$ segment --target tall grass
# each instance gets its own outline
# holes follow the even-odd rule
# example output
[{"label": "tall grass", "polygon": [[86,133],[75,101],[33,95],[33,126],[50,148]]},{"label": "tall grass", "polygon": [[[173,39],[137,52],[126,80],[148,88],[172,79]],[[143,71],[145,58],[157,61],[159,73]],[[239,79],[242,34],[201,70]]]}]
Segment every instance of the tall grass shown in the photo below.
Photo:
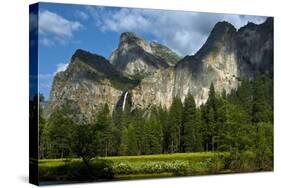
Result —
[{"label": "tall grass", "polygon": [[90,175],[82,160],[77,158],[59,159],[45,159],[39,161],[39,173],[41,180],[45,181],[50,180],[50,181],[63,180],[87,180],[126,179],[175,176],[200,175],[236,172],[247,172],[256,171],[253,154],[250,152],[245,152],[240,156],[236,158],[233,154],[226,152],[200,152],[196,153],[185,153],[167,154],[153,155],[131,156],[124,156],[104,157],[96,158],[91,160],[91,166],[95,176]]}]

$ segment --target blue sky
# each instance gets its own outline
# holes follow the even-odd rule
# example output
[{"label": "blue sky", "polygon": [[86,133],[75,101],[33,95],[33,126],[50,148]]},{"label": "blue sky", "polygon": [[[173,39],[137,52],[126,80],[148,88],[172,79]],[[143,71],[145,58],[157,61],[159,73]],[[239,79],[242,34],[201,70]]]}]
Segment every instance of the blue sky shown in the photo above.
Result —
[{"label": "blue sky", "polygon": [[[169,11],[150,9],[138,9],[107,7],[101,7],[81,5],[45,3],[40,3],[39,8],[39,39],[38,43],[39,51],[39,91],[48,99],[53,79],[56,72],[65,70],[75,50],[79,48],[101,55],[108,58],[113,50],[118,46],[119,37],[122,32],[127,31],[131,31],[136,33],[147,40],[154,40],[166,45],[182,56],[193,54],[202,46],[214,25],[219,21],[227,21],[231,23],[238,29],[250,21],[256,23],[261,23],[267,18],[259,16],[248,16],[228,14],[205,13],[181,11]],[[32,25],[32,15],[30,19]]]}]

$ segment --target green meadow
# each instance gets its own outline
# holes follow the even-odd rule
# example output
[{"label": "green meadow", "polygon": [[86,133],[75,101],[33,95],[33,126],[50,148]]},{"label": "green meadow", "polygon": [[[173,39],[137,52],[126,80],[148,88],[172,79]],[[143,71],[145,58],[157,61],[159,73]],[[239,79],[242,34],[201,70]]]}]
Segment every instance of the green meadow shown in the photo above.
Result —
[{"label": "green meadow", "polygon": [[[231,154],[228,152],[199,152],[195,153],[187,153],[165,154],[134,156],[120,156],[95,158],[91,160],[91,167],[93,170],[91,175],[89,174],[85,165],[81,159],[76,158],[54,159],[44,159],[39,161],[39,173],[41,181],[80,181],[89,181],[88,177],[96,177],[96,180],[101,181],[110,179],[115,180],[137,179],[148,178],[183,176],[198,175],[215,174],[239,172],[247,172],[256,171],[255,164],[253,163],[254,153],[250,152],[245,152],[239,160],[233,160]],[[264,170],[273,170],[269,168]]]}]

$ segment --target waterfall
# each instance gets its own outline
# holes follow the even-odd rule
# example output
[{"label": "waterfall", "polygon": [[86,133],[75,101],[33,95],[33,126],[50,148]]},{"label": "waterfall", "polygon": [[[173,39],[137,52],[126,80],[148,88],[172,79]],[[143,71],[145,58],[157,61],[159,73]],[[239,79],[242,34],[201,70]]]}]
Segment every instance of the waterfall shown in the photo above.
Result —
[{"label": "waterfall", "polygon": [[122,106],[122,110],[124,111],[126,102],[126,97],[127,99],[128,90],[125,94]]}]

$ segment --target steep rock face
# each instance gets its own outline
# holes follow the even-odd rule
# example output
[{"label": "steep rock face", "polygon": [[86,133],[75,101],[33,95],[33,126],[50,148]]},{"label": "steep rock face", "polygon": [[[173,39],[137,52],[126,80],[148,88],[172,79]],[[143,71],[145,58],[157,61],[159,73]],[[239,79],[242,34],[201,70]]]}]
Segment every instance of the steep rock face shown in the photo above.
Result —
[{"label": "steep rock face", "polygon": [[160,105],[164,107],[169,107],[169,106],[172,102],[174,94],[174,84],[175,74],[174,69],[171,67],[162,71],[158,70],[154,74],[143,79],[140,84],[135,87],[135,88],[131,90],[130,94],[132,99],[132,108],[148,109],[153,105]]},{"label": "steep rock face", "polygon": [[160,105],[169,109],[174,97],[179,97],[183,101],[189,92],[193,95],[197,106],[199,106],[207,101],[210,84],[213,83],[218,94],[225,89],[227,93],[238,86],[240,77],[252,77],[259,73],[273,73],[273,21],[270,17],[262,24],[258,25],[250,23],[236,31],[236,30],[230,23],[224,22],[217,23],[211,32],[207,40],[200,50],[194,56],[186,56],[178,61],[179,57],[168,48],[155,42],[147,42],[136,35],[132,33],[123,33],[120,38],[118,49],[113,52],[109,61],[102,57],[82,50],[77,50],[73,56],[70,64],[67,70],[59,73],[55,76],[48,106],[51,111],[68,100],[72,100],[78,103],[80,110],[88,122],[93,121],[98,110],[103,104],[108,104],[111,112],[117,107],[132,110],[135,108],[148,109],[153,105]]},{"label": "steep rock face", "polygon": [[135,34],[130,32],[126,32],[121,34],[118,48],[115,50],[109,58],[109,61],[118,69],[127,75],[137,78],[142,78],[152,73],[158,69],[163,69],[167,68],[170,64],[174,64],[180,57],[166,47],[155,42],[148,42],[143,39],[139,37]]},{"label": "steep rock face", "polygon": [[182,58],[173,51],[167,47],[161,44],[154,41],[153,41],[149,43],[151,48],[152,54],[160,58],[164,59],[166,63],[170,66],[173,66]]},{"label": "steep rock face", "polygon": [[[235,89],[238,85],[238,77],[239,77],[237,53],[236,40],[236,30],[233,25],[226,22],[218,22],[215,26],[206,42],[194,57],[188,57],[184,59],[179,63],[177,67],[178,77],[175,82],[176,83],[181,85],[176,93],[176,95],[181,97],[183,99],[189,91],[195,98],[196,104],[199,105],[205,103],[208,97],[208,91],[212,82],[219,94],[224,88],[228,94],[232,89]],[[190,82],[188,86],[184,80],[188,79],[184,73],[184,69],[189,69],[191,73]],[[190,88],[188,92],[187,87]],[[184,90],[180,88],[186,88]]]},{"label": "steep rock face", "polygon": [[253,23],[249,23],[245,26],[239,29],[238,32],[237,42],[238,56],[240,64],[240,71],[242,76],[254,76],[254,73],[258,72],[265,73],[273,73],[273,18],[268,18],[265,22],[259,25]]},{"label": "steep rock face", "polygon": [[[228,93],[233,89],[237,88],[239,83],[239,78],[245,76],[250,77],[260,72],[259,70],[266,72],[271,71],[273,64],[273,49],[272,44],[273,37],[272,24],[272,20],[268,19],[265,23],[258,25],[249,24],[237,31],[231,23],[223,22],[217,23],[211,32],[206,42],[198,52],[193,56],[187,56],[178,62],[174,68],[167,69],[164,71],[159,71],[141,81],[139,85],[132,90],[132,101],[135,106],[146,109],[152,104],[161,105],[169,108],[172,102],[173,97],[179,97],[183,101],[189,92],[194,96],[197,106],[199,106],[207,101],[210,84],[213,83],[218,93],[222,93],[223,89]],[[250,34],[244,34],[249,32],[253,32]]]},{"label": "steep rock face", "polygon": [[141,81],[141,82],[132,92],[132,99],[134,106],[146,109],[152,104],[161,105],[169,108],[174,97],[179,97],[183,101],[189,92],[194,96],[197,106],[205,103],[208,97],[208,91],[211,83],[213,82],[216,88],[219,92],[223,90],[224,87],[227,92],[238,86],[238,82],[236,78],[238,77],[238,70],[236,54],[236,46],[235,42],[236,38],[236,29],[230,24],[226,22],[219,22],[214,28],[205,44],[202,47],[194,56],[187,56],[178,62],[176,66],[166,70],[157,72]]},{"label": "steep rock face", "polygon": [[92,122],[96,113],[103,104],[108,104],[110,111],[112,112],[123,91],[135,84],[135,82],[125,77],[117,71],[114,68],[105,58],[82,50],[77,50],[73,56],[71,62],[66,71],[58,73],[55,77],[53,84],[48,107],[51,111],[58,107],[59,107],[69,100],[74,101],[79,106],[81,114],[83,114],[85,122]]}]

